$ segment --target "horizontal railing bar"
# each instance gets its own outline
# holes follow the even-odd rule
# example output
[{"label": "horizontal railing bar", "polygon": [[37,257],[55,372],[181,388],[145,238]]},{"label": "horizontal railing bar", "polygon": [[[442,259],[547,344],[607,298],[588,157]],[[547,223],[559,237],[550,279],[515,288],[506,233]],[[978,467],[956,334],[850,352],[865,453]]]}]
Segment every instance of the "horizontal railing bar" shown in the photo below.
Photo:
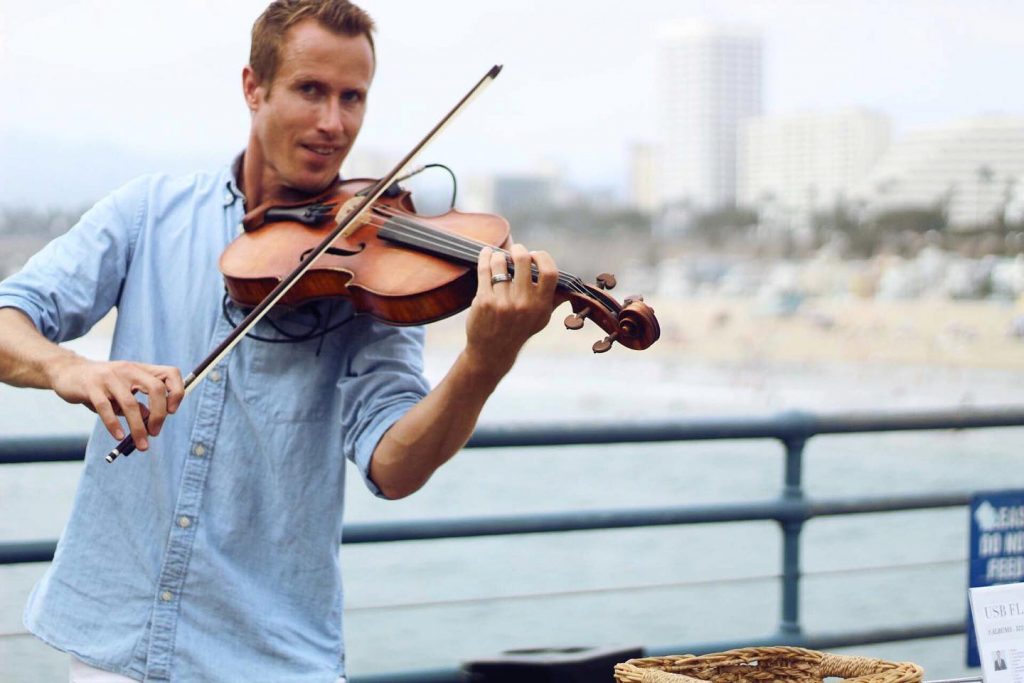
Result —
[{"label": "horizontal railing bar", "polygon": [[806,503],[806,512],[805,519],[827,516],[841,516],[851,514],[908,511],[965,506],[970,503],[972,494],[967,492],[947,492],[939,493],[916,494],[897,496],[873,496],[818,500],[810,498]]},{"label": "horizontal railing bar", "polygon": [[346,526],[343,536],[343,543],[366,543],[595,530],[692,524],[763,521],[805,521],[814,517],[867,513],[905,511],[963,506],[969,503],[970,495],[965,493],[951,493],[857,498],[816,501],[782,499],[750,503],[668,507],[644,509],[582,511],[525,515],[470,517],[446,520],[413,520],[402,522],[359,523]]},{"label": "horizontal railing bar", "polygon": [[[764,417],[738,417],[599,425],[590,423],[479,428],[467,444],[467,448],[484,448],[664,442],[677,441],[736,440],[773,438],[781,440],[825,434],[984,428],[1024,426],[1024,407],[993,407],[894,412],[857,412],[826,414],[792,411]],[[77,461],[82,459],[87,437],[79,435],[58,437],[24,437],[0,439],[0,464]]]},{"label": "horizontal railing bar", "polygon": [[645,442],[760,439],[766,438],[785,439],[825,434],[944,429],[965,429],[1024,426],[1024,408],[1014,407],[969,408],[891,412],[853,412],[829,414],[817,414],[801,411],[790,411],[763,417],[737,417],[600,425],[592,423],[526,426],[499,428],[480,428],[466,446],[483,448],[525,446],[584,445]]},{"label": "horizontal railing bar", "polygon": [[0,464],[40,463],[49,462],[66,462],[83,460],[88,437],[84,435],[72,436],[45,436],[4,438],[0,439]]},{"label": "horizontal railing bar", "polygon": [[367,543],[506,535],[598,530],[703,523],[751,521],[772,521],[781,514],[788,516],[795,515],[799,504],[782,502],[767,506],[749,503],[732,505],[687,506],[645,509],[578,511],[536,514],[386,522],[359,523],[346,526],[343,535],[343,543]]},{"label": "horizontal railing bar", "polygon": [[1024,425],[1024,409],[1017,407],[1000,407],[987,409],[959,408],[938,410],[885,413],[859,413],[804,415],[811,417],[810,434],[830,434],[955,429],[953,430],[1020,426]]},{"label": "horizontal railing bar", "polygon": [[17,542],[0,543],[0,565],[41,562],[48,562],[52,560],[57,544],[56,540]]},{"label": "horizontal railing bar", "polygon": [[420,670],[380,674],[372,674],[360,676],[352,676],[345,679],[351,683],[465,683],[465,679],[458,668],[446,668],[444,669]]},{"label": "horizontal railing bar", "polygon": [[[344,526],[343,543],[351,544],[581,531],[692,524],[762,521],[804,521],[816,517],[869,513],[907,511],[965,506],[970,500],[969,493],[949,493],[867,497],[805,501],[792,499],[781,499],[750,503],[634,509],[622,509],[446,519],[356,523]],[[0,543],[0,564],[50,561],[56,541]]]}]

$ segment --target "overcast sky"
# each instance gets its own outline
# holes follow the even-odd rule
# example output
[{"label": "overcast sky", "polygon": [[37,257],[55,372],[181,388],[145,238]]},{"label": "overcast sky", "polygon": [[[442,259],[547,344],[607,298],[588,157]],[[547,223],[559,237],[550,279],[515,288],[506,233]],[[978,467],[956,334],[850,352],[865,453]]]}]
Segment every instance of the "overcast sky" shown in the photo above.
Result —
[{"label": "overcast sky", "polygon": [[[577,184],[624,183],[629,144],[655,135],[655,37],[660,26],[675,19],[698,18],[746,24],[763,30],[765,50],[765,111],[772,114],[859,105],[877,109],[891,116],[897,132],[987,112],[1024,114],[1024,90],[1016,73],[1024,60],[1024,2],[951,0],[786,2],[658,0],[514,0],[367,0],[363,5],[378,22],[378,69],[360,144],[394,153],[396,160],[494,63],[506,66],[498,80],[421,159],[446,162],[461,174],[526,170],[538,163],[559,164]],[[82,145],[204,164],[219,164],[244,146],[248,124],[240,93],[240,73],[248,54],[249,29],[265,0],[49,0],[44,3],[0,0],[0,138],[8,148],[38,145],[42,163],[83,165],[78,157],[63,157],[56,140],[69,150]],[[9,164],[29,164],[15,153],[1,157],[1,180],[19,172]]]}]

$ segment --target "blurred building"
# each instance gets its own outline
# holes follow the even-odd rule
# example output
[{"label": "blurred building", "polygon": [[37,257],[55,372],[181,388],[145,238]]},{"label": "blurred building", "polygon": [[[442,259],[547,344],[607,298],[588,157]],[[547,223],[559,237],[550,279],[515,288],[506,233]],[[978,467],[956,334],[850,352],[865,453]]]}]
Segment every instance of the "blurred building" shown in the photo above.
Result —
[{"label": "blurred building", "polygon": [[649,143],[635,143],[630,149],[630,204],[643,211],[652,212],[658,208],[657,163],[656,150],[654,145]]},{"label": "blurred building", "polygon": [[774,209],[806,213],[834,205],[837,200],[849,196],[854,188],[865,179],[889,146],[891,125],[888,118],[882,114],[862,109],[847,109],[838,111],[752,118],[740,124],[737,198],[739,204],[769,212]]},{"label": "blurred building", "polygon": [[558,175],[546,173],[535,174],[499,175],[494,177],[491,192],[493,210],[500,214],[517,213],[529,213],[535,210],[548,208],[555,204],[559,189]]},{"label": "blurred building", "polygon": [[692,21],[666,27],[659,38],[658,61],[658,84],[661,136],[659,150],[661,172],[660,199],[662,203],[688,203],[699,208],[713,208],[732,204],[736,196],[737,127],[742,119],[762,113],[762,41],[759,32]]},{"label": "blurred building", "polygon": [[940,127],[912,132],[893,144],[874,169],[855,191],[871,212],[903,208],[943,208],[951,225],[955,227],[990,224],[1004,217],[1010,220],[1019,220],[1024,189],[1019,186],[1024,177],[1024,117],[987,116],[959,121]]}]

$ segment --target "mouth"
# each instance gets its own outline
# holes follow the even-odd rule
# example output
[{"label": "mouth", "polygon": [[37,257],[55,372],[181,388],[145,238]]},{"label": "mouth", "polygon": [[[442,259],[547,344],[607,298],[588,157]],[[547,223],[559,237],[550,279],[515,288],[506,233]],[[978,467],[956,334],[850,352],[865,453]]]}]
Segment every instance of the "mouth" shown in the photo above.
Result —
[{"label": "mouth", "polygon": [[320,157],[329,158],[339,153],[343,149],[341,146],[331,145],[302,144],[301,146],[305,149]]}]

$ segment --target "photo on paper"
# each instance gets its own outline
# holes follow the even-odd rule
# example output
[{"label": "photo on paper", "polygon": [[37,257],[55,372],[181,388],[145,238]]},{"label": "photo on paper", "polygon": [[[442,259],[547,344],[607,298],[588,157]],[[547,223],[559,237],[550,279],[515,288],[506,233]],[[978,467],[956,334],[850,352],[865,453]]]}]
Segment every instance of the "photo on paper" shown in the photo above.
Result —
[{"label": "photo on paper", "polygon": [[1000,682],[1013,683],[1024,682],[1024,582],[972,588],[968,591],[984,676],[986,683]]}]

